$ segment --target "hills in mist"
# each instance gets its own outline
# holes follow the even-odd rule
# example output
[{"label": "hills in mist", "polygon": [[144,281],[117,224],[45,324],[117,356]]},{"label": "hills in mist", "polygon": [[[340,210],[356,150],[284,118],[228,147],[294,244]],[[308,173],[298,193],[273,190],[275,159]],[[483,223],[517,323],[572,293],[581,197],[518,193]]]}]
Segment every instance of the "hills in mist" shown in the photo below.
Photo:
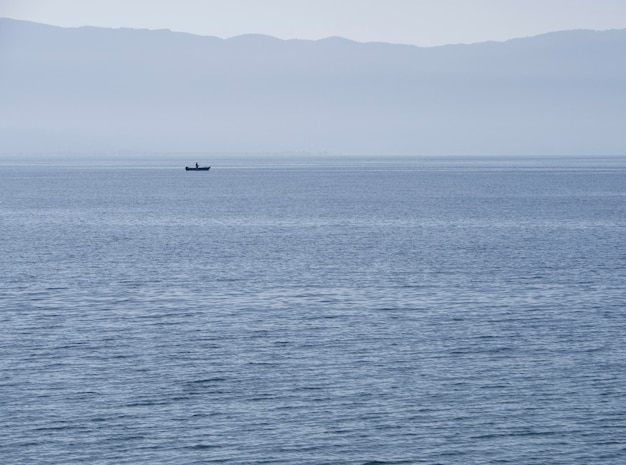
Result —
[{"label": "hills in mist", "polygon": [[0,153],[35,152],[316,152],[367,154],[572,154],[626,154],[626,30],[561,32],[504,42],[422,48],[415,46],[354,42],[336,37],[317,41],[281,40],[257,34],[224,39],[160,30],[108,29],[86,27],[69,29],[0,18]]}]

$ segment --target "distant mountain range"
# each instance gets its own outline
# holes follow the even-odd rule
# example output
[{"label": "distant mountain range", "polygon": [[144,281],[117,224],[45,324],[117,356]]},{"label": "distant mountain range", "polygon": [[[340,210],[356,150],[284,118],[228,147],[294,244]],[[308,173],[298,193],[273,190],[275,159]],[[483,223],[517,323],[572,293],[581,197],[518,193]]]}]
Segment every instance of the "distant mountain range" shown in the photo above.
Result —
[{"label": "distant mountain range", "polygon": [[317,41],[283,40],[254,34],[225,39],[158,30],[108,29],[90,27],[64,28],[0,18],[0,153],[55,152],[98,153],[119,152],[321,152],[351,154],[445,154],[626,155],[626,30],[560,32],[509,41],[421,48],[417,46],[354,42],[336,37]]}]

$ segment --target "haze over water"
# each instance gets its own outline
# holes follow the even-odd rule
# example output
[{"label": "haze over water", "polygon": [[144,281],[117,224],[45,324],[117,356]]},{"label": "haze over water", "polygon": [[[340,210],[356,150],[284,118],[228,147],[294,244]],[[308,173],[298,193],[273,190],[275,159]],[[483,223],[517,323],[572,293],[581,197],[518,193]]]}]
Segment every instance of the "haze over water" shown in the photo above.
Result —
[{"label": "haze over water", "polygon": [[0,410],[2,417],[0,456],[3,463],[181,464],[203,463],[244,464],[472,464],[615,464],[625,460],[626,319],[624,312],[626,273],[626,158],[439,158],[215,157],[209,173],[187,173],[182,168],[199,160],[187,158],[27,161],[0,159]]}]

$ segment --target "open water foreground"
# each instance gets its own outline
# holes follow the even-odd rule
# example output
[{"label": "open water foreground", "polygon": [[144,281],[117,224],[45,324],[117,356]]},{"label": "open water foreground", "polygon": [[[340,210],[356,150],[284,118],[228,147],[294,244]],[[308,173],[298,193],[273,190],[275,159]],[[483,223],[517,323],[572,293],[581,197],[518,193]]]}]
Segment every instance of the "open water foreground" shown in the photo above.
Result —
[{"label": "open water foreground", "polygon": [[[626,464],[626,158],[440,158],[224,157],[198,161],[194,158],[0,160],[0,462],[7,464],[560,464]],[[211,172],[185,172],[184,165],[211,163]]]}]

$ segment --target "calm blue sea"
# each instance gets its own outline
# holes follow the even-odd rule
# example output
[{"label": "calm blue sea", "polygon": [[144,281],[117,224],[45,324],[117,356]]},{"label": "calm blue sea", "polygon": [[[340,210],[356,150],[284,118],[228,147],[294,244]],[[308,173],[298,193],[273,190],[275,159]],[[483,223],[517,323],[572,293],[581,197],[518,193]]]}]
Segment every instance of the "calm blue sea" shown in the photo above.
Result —
[{"label": "calm blue sea", "polygon": [[[161,156],[140,158],[0,159],[0,462],[6,464],[516,464],[626,464],[626,158],[447,158],[213,157],[209,160]],[[211,172],[184,172],[184,165],[212,163]]]}]

